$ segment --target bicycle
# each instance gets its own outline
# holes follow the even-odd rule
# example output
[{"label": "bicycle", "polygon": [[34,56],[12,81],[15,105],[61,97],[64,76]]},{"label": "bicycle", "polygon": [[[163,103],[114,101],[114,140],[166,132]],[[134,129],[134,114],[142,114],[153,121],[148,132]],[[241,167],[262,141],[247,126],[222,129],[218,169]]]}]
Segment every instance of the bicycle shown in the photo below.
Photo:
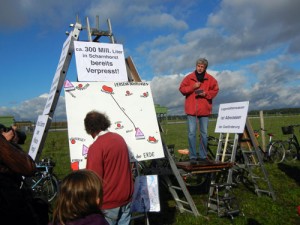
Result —
[{"label": "bicycle", "polygon": [[283,127],[282,128],[282,133],[285,135],[290,135],[290,136],[287,141],[284,141],[283,144],[285,148],[285,160],[288,161],[295,161],[296,159],[300,160],[300,145],[294,130],[295,127],[300,127],[300,125],[298,124],[296,125],[291,125]]},{"label": "bicycle", "polygon": [[[278,163],[280,163],[284,161],[285,155],[285,148],[283,144],[283,141],[279,140],[275,140],[273,139],[274,135],[273,133],[268,133],[269,139],[268,144],[265,151],[259,146],[260,151],[262,158],[265,162]],[[257,138],[258,138],[258,131],[255,130],[254,133]],[[264,131],[266,131],[265,129]]]},{"label": "bicycle", "polygon": [[57,195],[59,183],[57,178],[53,171],[54,170],[55,162],[50,158],[46,158],[36,163],[36,167],[37,169],[34,175],[34,176],[25,179],[25,183],[32,189],[34,197],[42,197],[47,199],[49,203],[53,201]]}]

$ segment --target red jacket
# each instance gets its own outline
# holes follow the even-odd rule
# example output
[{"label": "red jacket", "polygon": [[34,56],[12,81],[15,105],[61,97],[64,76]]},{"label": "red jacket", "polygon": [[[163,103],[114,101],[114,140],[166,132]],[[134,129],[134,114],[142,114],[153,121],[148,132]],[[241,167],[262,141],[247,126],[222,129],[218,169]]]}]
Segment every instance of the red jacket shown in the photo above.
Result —
[{"label": "red jacket", "polygon": [[195,71],[186,76],[182,81],[180,85],[179,90],[185,97],[185,113],[189,115],[200,116],[209,116],[212,112],[212,100],[218,93],[219,89],[217,80],[212,76],[206,72],[204,78],[204,80],[199,89],[204,90],[207,96],[203,97],[196,97],[194,86],[195,83],[198,82],[195,72]]},{"label": "red jacket", "polygon": [[99,136],[95,141],[89,148],[87,159],[87,163],[86,168],[95,171],[103,180],[103,202],[102,209],[109,209],[123,206],[130,202],[133,194],[134,187],[130,165],[129,159],[129,155],[127,145],[125,141],[122,136],[116,133],[108,132],[104,134]]}]

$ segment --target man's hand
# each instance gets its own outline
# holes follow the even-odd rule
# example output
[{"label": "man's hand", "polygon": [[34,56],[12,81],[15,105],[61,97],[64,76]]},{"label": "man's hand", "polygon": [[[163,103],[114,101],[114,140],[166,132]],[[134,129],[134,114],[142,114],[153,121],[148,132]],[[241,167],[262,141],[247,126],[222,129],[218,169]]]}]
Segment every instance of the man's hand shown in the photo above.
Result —
[{"label": "man's hand", "polygon": [[200,82],[196,82],[194,85],[194,89],[196,89],[200,87],[201,85],[201,83]]},{"label": "man's hand", "polygon": [[203,92],[198,95],[198,96],[205,97],[206,95],[206,94],[203,90]]},{"label": "man's hand", "polygon": [[15,134],[13,130],[11,130],[7,132],[2,132],[2,134],[5,138],[6,140],[10,142],[13,138],[14,138]]}]

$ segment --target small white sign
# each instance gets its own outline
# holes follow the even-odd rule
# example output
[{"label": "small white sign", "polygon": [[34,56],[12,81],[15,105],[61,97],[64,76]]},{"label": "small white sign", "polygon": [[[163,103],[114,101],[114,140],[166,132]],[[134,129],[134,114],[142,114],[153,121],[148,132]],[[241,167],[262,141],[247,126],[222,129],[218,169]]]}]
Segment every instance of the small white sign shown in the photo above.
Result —
[{"label": "small white sign", "polygon": [[40,145],[44,136],[44,133],[50,123],[49,124],[50,117],[47,115],[40,115],[37,120],[34,132],[31,143],[30,148],[28,154],[35,160],[37,155],[40,148]]},{"label": "small white sign", "polygon": [[132,212],[159,212],[160,210],[159,190],[158,189],[158,179],[157,175],[148,175],[146,176],[138,176],[135,181],[135,184],[133,197],[131,209]]},{"label": "small white sign", "polygon": [[74,41],[74,47],[76,62],[77,71],[78,77],[78,81],[128,81],[127,73],[124,55],[123,46],[120,44],[100,43],[96,42],[86,42]]},{"label": "small white sign", "polygon": [[243,133],[244,131],[247,115],[248,111],[249,101],[244,101],[246,102],[239,102],[223,104],[220,104],[219,110],[218,117],[215,130],[216,133]]}]

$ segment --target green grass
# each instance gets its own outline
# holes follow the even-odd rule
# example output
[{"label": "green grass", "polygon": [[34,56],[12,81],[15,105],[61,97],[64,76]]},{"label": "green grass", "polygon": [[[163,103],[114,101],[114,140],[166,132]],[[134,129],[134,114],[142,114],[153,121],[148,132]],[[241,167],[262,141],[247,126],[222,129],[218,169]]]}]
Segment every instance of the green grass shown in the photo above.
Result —
[{"label": "green grass", "polygon": [[[258,197],[248,186],[241,184],[234,188],[233,190],[244,216],[240,215],[234,219],[234,224],[251,224],[276,225],[287,224],[289,225],[300,224],[300,217],[297,213],[297,206],[300,205],[300,161],[295,162],[278,164],[264,164],[267,170],[277,198],[274,202],[271,197],[265,195]],[[206,204],[208,197],[208,193],[203,189],[189,189],[190,192],[201,216],[196,218],[193,214],[185,213],[180,213],[175,206],[175,202],[168,191],[160,184],[161,212],[157,213],[149,213],[150,224],[178,224],[182,225],[215,224],[232,224],[233,222],[227,218],[221,218],[214,214],[210,213],[206,216]],[[70,160],[67,131],[56,131],[48,133],[44,148],[42,153],[42,157],[52,157],[56,163],[55,172],[60,179],[70,172]],[[163,122],[162,125],[164,132],[162,135],[165,144],[175,144],[175,149],[180,149],[187,148],[187,129],[185,123],[173,124]],[[281,133],[281,126],[292,124],[300,124],[300,116],[279,116],[277,117],[266,117],[264,121],[266,133],[273,133],[275,138],[283,140],[289,137]],[[260,125],[259,118],[249,118],[253,129],[260,130]],[[217,137],[220,135],[214,133],[214,129],[216,121],[210,121],[209,126],[209,134]],[[31,138],[29,133],[24,149],[29,149]],[[297,129],[296,134],[300,139],[299,129]],[[261,144],[261,135],[258,140]],[[134,222],[139,225],[139,220]]]}]

